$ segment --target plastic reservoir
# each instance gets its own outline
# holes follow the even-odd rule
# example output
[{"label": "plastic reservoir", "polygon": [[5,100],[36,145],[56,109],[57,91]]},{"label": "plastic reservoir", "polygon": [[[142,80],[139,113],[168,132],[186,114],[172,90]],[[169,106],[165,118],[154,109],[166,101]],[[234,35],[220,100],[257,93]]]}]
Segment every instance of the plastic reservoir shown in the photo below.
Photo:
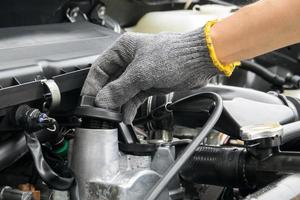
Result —
[{"label": "plastic reservoir", "polygon": [[163,11],[153,12],[148,13],[142,17],[136,25],[132,27],[126,28],[126,31],[131,32],[151,33],[168,32],[184,32],[193,30],[204,25],[208,21],[210,20],[223,18],[227,16],[236,9],[236,7],[230,6],[226,6],[211,4],[207,5],[195,5],[192,10]]}]

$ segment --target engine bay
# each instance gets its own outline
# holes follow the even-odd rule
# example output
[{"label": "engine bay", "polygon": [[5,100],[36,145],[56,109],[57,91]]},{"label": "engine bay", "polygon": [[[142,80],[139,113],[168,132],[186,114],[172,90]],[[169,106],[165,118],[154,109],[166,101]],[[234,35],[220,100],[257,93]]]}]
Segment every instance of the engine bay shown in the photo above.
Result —
[{"label": "engine bay", "polygon": [[[143,22],[149,28],[151,24],[148,20],[152,17],[162,16],[160,12],[170,12],[167,17],[179,14],[185,2],[177,1],[124,1],[98,2],[94,1],[76,1],[60,2],[60,10],[55,9],[57,14],[46,23],[41,20],[46,12],[30,24],[29,18],[23,21],[3,21],[0,31],[0,130],[0,200],[77,200],[81,199],[98,200],[179,200],[298,199],[300,194],[300,178],[299,174],[300,156],[300,121],[300,96],[299,45],[290,46],[243,62],[230,79],[220,75],[212,79],[209,84],[201,89],[149,97],[139,109],[132,125],[124,125],[120,111],[104,109],[95,106],[93,97],[81,95],[81,89],[90,67],[99,55],[115,42],[120,35],[126,31],[142,30]],[[213,8],[222,13],[229,14],[238,8],[237,4],[249,3],[245,1],[227,1],[228,5],[222,5],[205,1],[196,7],[203,17],[215,16],[201,11]],[[145,13],[150,14],[146,20],[138,22]],[[128,13],[138,8],[137,12],[128,18]],[[199,2],[192,1],[191,7]]]}]

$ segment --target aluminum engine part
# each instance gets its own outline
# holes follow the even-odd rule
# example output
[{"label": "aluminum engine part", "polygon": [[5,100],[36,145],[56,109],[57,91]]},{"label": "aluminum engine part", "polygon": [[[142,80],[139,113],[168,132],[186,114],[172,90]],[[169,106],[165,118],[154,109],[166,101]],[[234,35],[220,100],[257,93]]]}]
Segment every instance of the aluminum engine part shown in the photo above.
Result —
[{"label": "aluminum engine part", "polygon": [[[143,156],[121,155],[118,149],[118,133],[117,129],[83,129],[77,129],[72,151],[71,167],[78,178],[80,195],[81,199],[90,200],[138,200],[143,199],[146,194],[154,185],[159,180],[160,176],[156,171],[150,169],[151,158],[148,156]],[[169,199],[169,195],[166,189],[161,195],[160,200],[165,200]]]},{"label": "aluminum engine part", "polygon": [[[140,200],[144,198],[146,194],[153,186],[159,179],[159,175],[152,170],[142,169],[144,170],[136,170],[122,171],[115,177],[111,180],[94,182],[89,183],[88,188],[88,195],[87,199],[94,200],[94,199],[105,200]],[[167,200],[169,199],[167,190],[165,190],[157,200]]]},{"label": "aluminum engine part", "polygon": [[244,200],[264,200],[283,199],[291,199],[296,200],[300,198],[300,186],[299,188],[300,175],[298,174],[294,174],[283,178],[280,180],[276,182],[270,184],[254,193],[247,196]]},{"label": "aluminum engine part", "polygon": [[[152,160],[151,167],[151,169],[155,171],[161,175],[163,175],[175,161],[175,148],[176,147],[167,145],[165,146],[160,146],[157,150]],[[168,185],[169,195],[172,199],[182,199],[184,191],[180,184],[179,176],[175,176],[170,182]]]},{"label": "aluminum engine part", "polygon": [[119,173],[119,162],[118,139],[118,133],[117,129],[83,129],[79,128],[76,130],[75,137],[73,147],[73,154],[71,160],[71,167],[76,175],[77,179],[78,179],[79,189],[81,199],[87,199],[87,187],[89,182],[100,182],[104,180],[110,180]]}]

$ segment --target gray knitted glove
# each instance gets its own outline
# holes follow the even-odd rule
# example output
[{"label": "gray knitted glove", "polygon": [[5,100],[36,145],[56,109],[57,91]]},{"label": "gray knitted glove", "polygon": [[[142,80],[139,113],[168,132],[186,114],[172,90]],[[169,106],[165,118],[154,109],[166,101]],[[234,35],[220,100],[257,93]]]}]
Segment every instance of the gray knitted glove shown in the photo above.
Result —
[{"label": "gray knitted glove", "polygon": [[209,55],[203,30],[200,29],[195,31],[183,34],[177,33],[146,34],[126,33],[121,36],[110,49],[106,50],[95,62],[92,66],[83,87],[82,94],[96,96],[95,104],[100,107],[114,109],[122,106],[123,119],[125,123],[130,124],[134,118],[138,107],[141,105],[148,96],[176,91],[195,89],[204,86],[211,77],[220,73],[218,69],[213,66]]}]

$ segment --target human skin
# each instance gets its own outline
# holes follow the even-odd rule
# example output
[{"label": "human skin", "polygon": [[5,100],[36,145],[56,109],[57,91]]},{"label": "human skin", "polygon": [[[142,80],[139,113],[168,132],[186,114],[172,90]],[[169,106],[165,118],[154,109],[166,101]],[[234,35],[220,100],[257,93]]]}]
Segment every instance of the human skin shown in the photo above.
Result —
[{"label": "human skin", "polygon": [[221,63],[226,64],[242,60],[249,59],[262,54],[293,44],[300,42],[300,0],[261,0],[244,7],[230,16],[220,21],[213,26],[211,30],[211,36],[214,48],[215,48],[216,54]]}]

